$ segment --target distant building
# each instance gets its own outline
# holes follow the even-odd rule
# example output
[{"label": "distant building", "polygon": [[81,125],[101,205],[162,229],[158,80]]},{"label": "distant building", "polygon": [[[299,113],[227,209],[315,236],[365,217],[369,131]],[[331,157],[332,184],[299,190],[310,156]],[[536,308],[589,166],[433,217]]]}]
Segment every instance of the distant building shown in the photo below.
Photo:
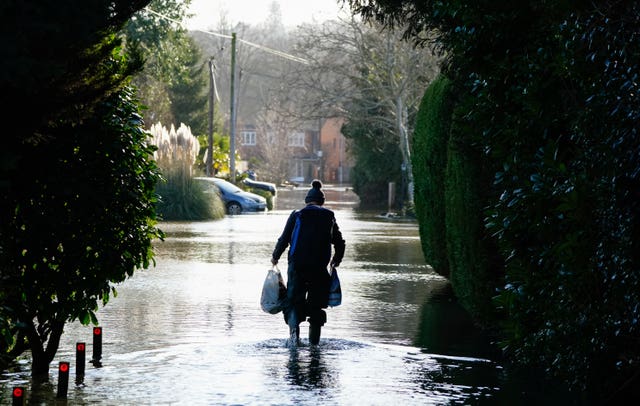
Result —
[{"label": "distant building", "polygon": [[351,170],[353,166],[353,158],[349,153],[347,147],[347,140],[341,132],[342,125],[344,124],[345,120],[341,118],[333,118],[325,120],[322,126],[320,135],[322,156],[322,170],[320,178],[326,183],[333,183],[338,184],[351,183]]},{"label": "distant building", "polygon": [[[346,140],[340,131],[344,119],[328,119],[323,121],[320,130],[314,129],[302,129],[289,132],[279,153],[285,152],[287,158],[285,179],[293,183],[300,184],[310,183],[314,178],[320,179],[325,183],[350,183],[350,174],[353,161],[346,148]],[[236,142],[242,161],[237,168],[240,172],[248,169],[247,162],[263,159],[268,156],[267,149],[273,146],[266,144],[272,142],[273,134],[261,132],[255,125],[245,124],[238,127]]]},{"label": "distant building", "polygon": [[320,150],[319,133],[317,130],[299,130],[290,133],[287,140],[287,147],[290,153],[288,180],[294,183],[309,183],[311,180],[320,176],[322,151]]}]

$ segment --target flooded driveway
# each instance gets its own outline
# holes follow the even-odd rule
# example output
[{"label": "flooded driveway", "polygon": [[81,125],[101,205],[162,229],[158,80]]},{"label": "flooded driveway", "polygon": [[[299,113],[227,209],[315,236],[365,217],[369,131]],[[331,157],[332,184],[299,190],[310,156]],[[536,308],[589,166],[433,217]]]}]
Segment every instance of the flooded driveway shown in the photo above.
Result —
[{"label": "flooded driveway", "polygon": [[[91,353],[92,328],[75,323],[67,326],[56,360],[52,363],[49,383],[32,385],[28,360],[22,360],[19,369],[1,375],[2,399],[8,400],[12,386],[25,386],[30,405],[49,404],[55,399],[58,360],[72,363],[67,404],[80,405],[391,405],[493,404],[503,395],[501,366],[491,358],[491,347],[472,327],[465,313],[452,301],[446,280],[435,274],[423,260],[416,222],[356,212],[351,192],[339,189],[327,192],[327,207],[334,209],[348,248],[339,270],[343,294],[342,306],[327,309],[328,319],[318,346],[308,346],[307,322],[301,324],[302,346],[290,350],[286,344],[288,329],[281,314],[273,315],[262,312],[259,301],[263,281],[270,266],[270,254],[291,210],[303,201],[299,191],[279,192],[275,210],[265,213],[230,216],[218,221],[161,224],[168,238],[156,244],[156,267],[138,273],[117,287],[119,295],[97,313],[103,330],[102,368],[87,365],[83,383],[74,385],[75,342],[87,342],[87,360]],[[280,265],[286,279],[286,258]]]}]

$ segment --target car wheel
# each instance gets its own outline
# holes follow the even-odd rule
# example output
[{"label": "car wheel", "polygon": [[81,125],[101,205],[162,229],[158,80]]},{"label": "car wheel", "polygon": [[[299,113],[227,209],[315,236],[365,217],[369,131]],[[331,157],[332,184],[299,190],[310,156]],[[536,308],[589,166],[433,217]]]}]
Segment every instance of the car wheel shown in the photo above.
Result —
[{"label": "car wheel", "polygon": [[227,208],[228,214],[233,215],[239,214],[242,212],[242,208],[239,203],[235,202],[232,202],[228,204]]}]

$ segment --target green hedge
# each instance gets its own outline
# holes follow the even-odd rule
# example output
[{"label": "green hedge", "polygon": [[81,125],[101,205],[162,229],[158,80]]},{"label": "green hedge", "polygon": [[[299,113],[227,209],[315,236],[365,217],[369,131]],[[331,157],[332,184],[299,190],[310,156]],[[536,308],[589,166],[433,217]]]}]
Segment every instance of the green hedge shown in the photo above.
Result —
[{"label": "green hedge", "polygon": [[495,324],[496,314],[492,302],[498,277],[504,272],[495,243],[485,232],[483,209],[486,205],[491,186],[491,172],[484,168],[480,152],[471,147],[468,136],[472,129],[464,127],[464,120],[456,119],[455,112],[459,110],[460,118],[464,112],[463,104],[457,100],[451,81],[441,74],[428,88],[422,100],[414,134],[412,159],[415,182],[415,204],[423,252],[426,260],[439,274],[449,278],[458,299],[480,324],[489,326]]},{"label": "green hedge", "polygon": [[486,326],[495,326],[496,316],[492,300],[496,293],[496,278],[503,273],[503,266],[498,259],[496,243],[488,235],[484,226],[484,215],[483,210],[487,203],[492,177],[483,165],[482,155],[478,149],[470,145],[466,136],[472,129],[463,127],[461,121],[454,118],[454,122],[449,140],[447,165],[445,173],[445,215],[447,248],[450,271],[450,279],[455,293],[461,303],[472,315],[477,322]]},{"label": "green hedge", "polygon": [[446,150],[450,131],[452,108],[451,82],[441,74],[426,90],[422,100],[417,118],[412,147],[412,163],[414,178],[414,200],[416,215],[419,222],[419,226],[422,248],[426,260],[436,272],[445,277],[449,277],[449,265],[447,255],[445,232],[444,177],[447,160]]}]

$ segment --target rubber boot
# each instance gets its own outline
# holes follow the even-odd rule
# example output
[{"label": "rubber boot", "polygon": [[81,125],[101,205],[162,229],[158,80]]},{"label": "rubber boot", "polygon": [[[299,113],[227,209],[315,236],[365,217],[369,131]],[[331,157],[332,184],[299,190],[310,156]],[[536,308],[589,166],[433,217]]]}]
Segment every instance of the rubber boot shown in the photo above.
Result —
[{"label": "rubber boot", "polygon": [[294,347],[296,347],[300,345],[300,338],[299,330],[300,332],[299,326],[295,326],[297,327],[290,327],[290,335],[289,346],[293,348]]},{"label": "rubber boot", "polygon": [[309,340],[310,344],[315,345],[319,344],[321,332],[321,325],[319,324],[314,323],[310,323],[309,328]]},{"label": "rubber boot", "polygon": [[291,311],[288,315],[287,323],[289,326],[290,333],[288,345],[292,348],[297,347],[300,343],[300,336],[299,331],[300,333],[299,324],[295,312]]}]

